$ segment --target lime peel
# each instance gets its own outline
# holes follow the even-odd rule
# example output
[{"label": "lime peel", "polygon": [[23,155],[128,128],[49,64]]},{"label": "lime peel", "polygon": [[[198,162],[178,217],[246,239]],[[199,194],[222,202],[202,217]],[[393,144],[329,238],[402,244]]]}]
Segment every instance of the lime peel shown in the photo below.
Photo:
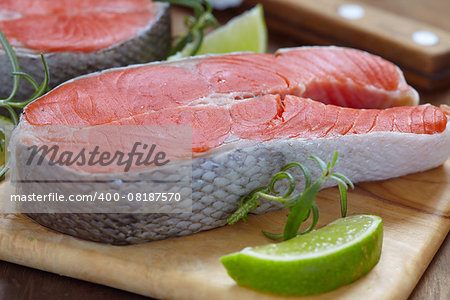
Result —
[{"label": "lime peel", "polygon": [[[267,28],[264,19],[263,7],[260,3],[250,10],[232,19],[226,24],[222,26],[205,36],[205,37],[197,55],[212,53],[216,54],[221,53],[240,52],[249,51],[259,53],[263,53],[267,51]],[[190,43],[177,53],[169,57],[168,60],[173,60],[187,57],[191,52],[195,44]]]},{"label": "lime peel", "polygon": [[250,287],[260,291],[285,295],[309,295],[327,292],[354,281],[366,274],[378,263],[381,254],[383,230],[381,217],[371,215],[355,215],[339,219],[325,227],[277,244],[271,244],[247,249],[222,257],[221,260],[229,275],[240,285]]},{"label": "lime peel", "polygon": [[1,167],[5,164],[6,158],[6,140],[10,137],[8,137],[4,135],[8,133],[11,131],[6,129],[8,129],[8,126],[10,130],[14,125],[14,123],[9,119],[3,116],[0,116],[0,167]]}]

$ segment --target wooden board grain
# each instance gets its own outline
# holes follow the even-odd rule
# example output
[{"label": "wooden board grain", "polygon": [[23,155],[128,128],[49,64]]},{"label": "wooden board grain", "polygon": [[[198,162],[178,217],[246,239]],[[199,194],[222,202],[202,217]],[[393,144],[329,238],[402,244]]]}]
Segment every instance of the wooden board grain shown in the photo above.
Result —
[{"label": "wooden board grain", "polygon": [[443,243],[430,264],[413,291],[408,300],[437,299],[450,299],[450,258],[450,235],[447,236]]},{"label": "wooden board grain", "polygon": [[[277,232],[282,230],[286,212],[278,211],[263,215],[251,216],[249,222],[224,227],[193,235],[140,245],[126,246],[112,246],[84,241],[51,231],[34,223],[22,215],[5,215],[0,218],[0,259],[137,293],[158,298],[183,299],[262,299],[281,298],[271,295],[263,294],[236,285],[219,262],[219,257],[246,247],[270,242],[260,234],[261,229]],[[411,292],[450,229],[450,159],[444,165],[432,170],[385,181],[359,184],[349,195],[349,213],[370,213],[380,215],[384,223],[384,237],[382,257],[378,265],[367,275],[354,283],[326,294],[302,299],[393,299],[406,299]],[[321,212],[319,227],[324,225],[339,217],[339,207],[336,188],[320,191],[318,203]],[[0,188],[3,192],[7,184],[3,183]]]}]

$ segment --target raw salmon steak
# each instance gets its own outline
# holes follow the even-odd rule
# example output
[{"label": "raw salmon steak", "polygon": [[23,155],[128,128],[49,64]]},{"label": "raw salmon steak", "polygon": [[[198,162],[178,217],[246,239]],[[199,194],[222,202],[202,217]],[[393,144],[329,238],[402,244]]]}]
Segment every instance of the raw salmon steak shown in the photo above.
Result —
[{"label": "raw salmon steak", "polygon": [[[319,169],[306,156],[314,154],[328,161],[336,150],[340,154],[336,170],[345,174],[354,182],[381,180],[430,169],[443,163],[450,156],[450,131],[445,111],[432,105],[418,105],[418,93],[406,83],[400,70],[390,62],[362,51],[336,47],[306,47],[279,50],[275,55],[243,53],[194,57],[172,62],[154,63],[110,70],[77,78],[65,83],[27,106],[15,135],[12,150],[25,146],[26,142],[22,137],[55,140],[50,133],[37,133],[37,125],[80,125],[90,129],[102,125],[192,125],[192,149],[183,155],[192,159],[192,213],[168,214],[29,214],[38,222],[53,229],[89,240],[118,244],[137,243],[190,234],[224,225],[228,216],[236,209],[239,198],[258,187],[267,185],[271,177],[284,165],[291,162],[303,162],[317,177]],[[55,178],[97,178],[99,170],[62,166],[54,173]],[[263,200],[257,212],[261,213],[281,207],[273,202]],[[17,151],[13,152],[19,165],[24,160]],[[77,188],[77,192],[89,193],[89,186]],[[114,169],[104,176],[121,176]],[[141,175],[153,170],[141,169],[134,172]],[[110,191],[120,190],[120,186],[111,184]],[[19,171],[27,166],[17,165]],[[60,189],[72,189],[69,185]]]},{"label": "raw salmon steak", "polygon": [[[169,6],[161,3],[154,3],[148,0],[57,0],[1,0],[0,5],[0,28],[11,43],[17,54],[22,71],[26,72],[39,79],[43,79],[43,70],[40,53],[44,53],[51,72],[50,86],[53,87],[67,80],[79,75],[114,67],[159,60],[165,58],[170,48],[170,27]],[[0,48],[0,98],[8,95],[11,88],[11,70],[5,54]],[[31,96],[31,86],[25,83],[18,96]]]}]

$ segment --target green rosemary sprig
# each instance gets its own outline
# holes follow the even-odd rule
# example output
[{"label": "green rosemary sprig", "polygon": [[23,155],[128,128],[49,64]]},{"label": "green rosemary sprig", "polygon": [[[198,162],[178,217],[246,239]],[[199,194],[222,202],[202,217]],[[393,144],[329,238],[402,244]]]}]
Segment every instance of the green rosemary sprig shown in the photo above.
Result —
[{"label": "green rosemary sprig", "polygon": [[[19,119],[18,115],[16,112],[15,108],[22,108],[48,91],[49,77],[48,67],[43,54],[41,54],[41,58],[44,68],[44,77],[43,81],[39,86],[34,78],[33,78],[28,74],[20,71],[19,63],[15,53],[9,42],[1,30],[0,31],[0,42],[5,53],[10,63],[13,77],[13,85],[12,90],[7,98],[1,99],[0,97],[0,107],[8,111],[10,118],[14,125],[18,125]],[[26,79],[35,89],[34,93],[26,100],[17,100],[15,97],[19,89],[21,77],[22,78]],[[7,171],[7,165],[6,161],[0,171],[0,179],[4,176]],[[0,128],[1,131],[4,132],[4,128]],[[1,145],[3,151],[5,146]]]},{"label": "green rosemary sprig", "polygon": [[[349,185],[353,189],[354,187],[351,181],[344,175],[339,173],[331,172],[337,161],[338,155],[335,151],[333,159],[326,163],[316,156],[312,155],[308,157],[315,160],[323,173],[316,181],[312,182],[310,171],[300,163],[291,163],[286,165],[273,177],[268,186],[258,188],[240,199],[237,211],[227,219],[228,224],[232,225],[241,219],[247,220],[249,212],[259,206],[259,199],[263,198],[276,201],[283,204],[289,211],[288,217],[283,234],[274,234],[263,231],[264,235],[272,239],[282,239],[287,240],[294,237],[311,231],[316,225],[319,218],[319,211],[318,207],[314,201],[323,183],[328,179],[335,180],[338,184],[340,195],[341,216],[345,218],[347,211],[347,190]],[[295,178],[287,171],[295,166],[301,169],[305,179],[305,186],[303,192],[297,195],[292,195],[295,189]],[[289,183],[288,189],[283,196],[279,196],[279,192],[275,190],[275,185],[278,181],[283,179],[287,179]],[[310,226],[304,231],[299,231],[300,225],[310,217],[312,212],[312,221]]]},{"label": "green rosemary sprig", "polygon": [[209,0],[152,0],[156,2],[164,2],[187,7],[194,9],[194,16],[190,16],[185,19],[185,23],[188,29],[186,33],[176,38],[173,42],[173,46],[169,54],[169,56],[173,55],[180,51],[188,44],[192,42],[194,43],[190,56],[196,55],[203,41],[205,28],[206,29],[211,26],[218,27],[219,23],[213,15],[212,12],[212,6]]}]

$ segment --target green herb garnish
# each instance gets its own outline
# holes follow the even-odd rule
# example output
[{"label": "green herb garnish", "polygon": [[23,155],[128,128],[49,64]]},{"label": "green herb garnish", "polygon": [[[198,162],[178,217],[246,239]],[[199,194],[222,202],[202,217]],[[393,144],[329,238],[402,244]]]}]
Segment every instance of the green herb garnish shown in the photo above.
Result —
[{"label": "green herb garnish", "polygon": [[[10,118],[14,125],[18,125],[19,119],[18,115],[14,109],[22,108],[48,91],[49,75],[48,68],[43,54],[41,52],[41,58],[44,68],[44,78],[42,84],[38,85],[37,81],[28,74],[20,71],[20,68],[17,57],[9,42],[1,30],[0,31],[0,42],[5,53],[11,65],[13,78],[13,85],[12,90],[7,98],[3,99],[0,98],[0,107],[3,108],[9,112]],[[34,87],[35,91],[27,100],[19,100],[15,99],[20,83],[20,79],[23,77]],[[7,171],[7,163],[5,163],[0,171],[0,179]],[[2,149],[3,151],[3,144]]]},{"label": "green herb garnish", "polygon": [[[171,56],[182,50],[188,43],[194,42],[193,49],[189,55],[192,56],[198,52],[203,41],[205,28],[206,29],[211,26],[218,27],[219,23],[213,15],[212,12],[212,6],[209,0],[200,1],[202,0],[152,0],[155,2],[163,2],[187,7],[194,9],[194,16],[186,17],[185,21],[188,31],[184,34],[176,38],[173,43],[173,46],[169,54]],[[205,5],[201,4],[204,2]]]},{"label": "green herb garnish", "polygon": [[[328,178],[336,181],[339,188],[340,196],[341,216],[345,218],[347,211],[347,190],[349,185],[353,189],[354,187],[351,181],[344,175],[339,173],[331,172],[337,161],[338,155],[336,151],[333,158],[330,162],[326,163],[318,157],[313,155],[308,157],[314,159],[322,171],[322,175],[316,181],[312,182],[310,171],[300,163],[290,163],[283,167],[280,172],[274,175],[268,186],[258,188],[247,195],[241,198],[238,204],[238,208],[235,213],[227,219],[228,224],[232,225],[241,219],[247,220],[249,212],[259,206],[258,199],[263,198],[276,201],[283,204],[289,211],[288,217],[283,234],[274,234],[263,231],[264,235],[272,239],[282,239],[287,240],[299,235],[309,232],[315,227],[319,218],[319,211],[318,207],[314,201],[321,186]],[[297,195],[292,195],[295,189],[295,179],[288,170],[295,167],[299,167],[305,177],[305,186],[303,192]],[[290,186],[283,196],[279,196],[279,192],[275,190],[275,184],[279,181],[287,178]],[[303,231],[299,231],[300,225],[308,219],[312,212],[312,222],[309,228]]]}]

